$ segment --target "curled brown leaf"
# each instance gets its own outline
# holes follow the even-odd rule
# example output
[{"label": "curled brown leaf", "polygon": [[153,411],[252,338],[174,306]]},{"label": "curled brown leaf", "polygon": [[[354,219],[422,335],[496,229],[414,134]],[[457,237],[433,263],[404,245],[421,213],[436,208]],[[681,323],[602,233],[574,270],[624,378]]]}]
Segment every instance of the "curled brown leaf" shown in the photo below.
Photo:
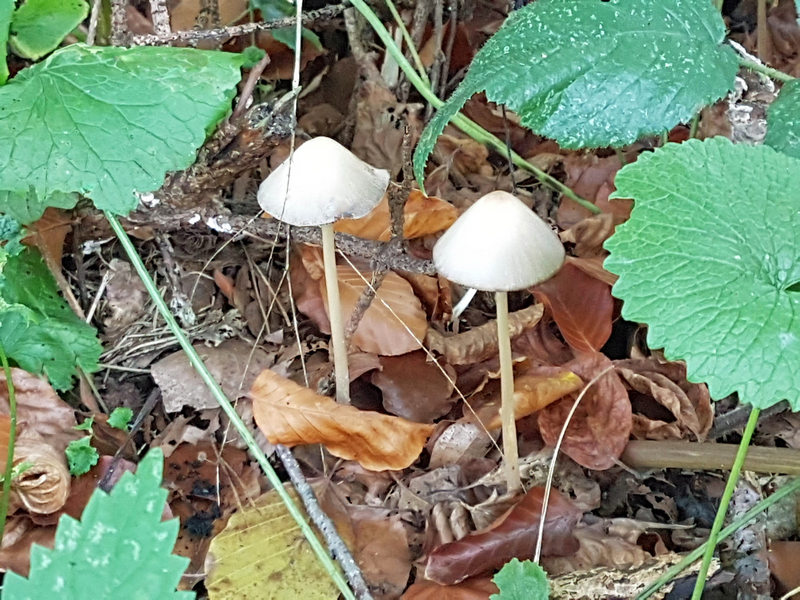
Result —
[{"label": "curled brown leaf", "polygon": [[[455,584],[469,577],[499,568],[512,558],[528,559],[533,557],[540,522],[544,491],[544,487],[534,487],[527,492],[518,503],[488,529],[465,537],[457,541],[441,545],[429,554],[425,569],[425,578],[442,584]],[[579,547],[578,541],[573,537],[572,532],[582,514],[568,499],[556,490],[552,490],[544,525],[544,537],[542,551],[543,556],[561,556],[573,554]]]},{"label": "curled brown leaf", "polygon": [[[568,426],[561,450],[584,467],[598,470],[607,469],[614,465],[628,442],[632,426],[632,410],[626,389],[615,371],[610,360],[599,352],[592,354],[583,354],[565,366],[588,382],[608,369],[586,392]],[[574,394],[552,404],[540,411],[538,419],[541,435],[547,444],[554,446],[575,400]]]},{"label": "curled brown leaf", "polygon": [[333,455],[358,462],[366,469],[376,471],[404,469],[417,459],[433,429],[432,425],[413,423],[401,418],[338,404],[330,398],[319,395],[267,369],[258,376],[251,389],[254,417],[257,425],[271,443],[289,446],[318,443],[324,444]]}]

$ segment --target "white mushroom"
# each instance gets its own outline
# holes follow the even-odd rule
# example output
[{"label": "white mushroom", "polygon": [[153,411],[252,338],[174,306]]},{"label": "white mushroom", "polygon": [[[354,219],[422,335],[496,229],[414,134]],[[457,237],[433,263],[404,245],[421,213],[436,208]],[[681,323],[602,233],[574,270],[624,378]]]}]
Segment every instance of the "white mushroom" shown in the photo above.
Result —
[{"label": "white mushroom", "polygon": [[265,179],[258,189],[258,202],[262,209],[277,219],[294,226],[321,226],[322,244],[336,384],[336,398],[340,403],[349,404],[349,374],[341,305],[336,271],[333,223],[344,218],[359,218],[366,215],[381,201],[389,182],[389,173],[363,162],[343,146],[330,138],[318,137],[303,144]]},{"label": "white mushroom", "polygon": [[459,217],[437,242],[433,250],[433,261],[439,273],[458,284],[495,293],[497,316],[498,344],[501,372],[501,410],[505,467],[509,493],[522,489],[519,473],[514,400],[514,389],[508,319],[507,292],[527,288],[548,279],[558,271],[564,262],[565,254],[563,246],[549,226],[512,194],[496,190],[482,197]]}]

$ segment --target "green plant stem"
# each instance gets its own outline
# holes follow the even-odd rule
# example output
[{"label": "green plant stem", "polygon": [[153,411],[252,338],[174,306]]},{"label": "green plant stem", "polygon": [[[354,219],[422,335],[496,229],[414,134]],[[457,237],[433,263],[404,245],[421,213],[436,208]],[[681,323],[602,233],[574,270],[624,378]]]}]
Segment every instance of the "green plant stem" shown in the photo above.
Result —
[{"label": "green plant stem", "polygon": [[270,464],[251,433],[242,421],[217,381],[213,377],[170,311],[130,239],[115,215],[105,211],[106,217],[162,317],[192,364],[234,427],[247,445],[251,453],[261,467],[267,478],[286,506],[287,510],[297,524],[326,571],[335,583],[346,600],[355,600],[355,596],[342,575],[311,527],[304,517],[303,513],[285,489],[279,477]]},{"label": "green plant stem", "polygon": [[751,412],[740,442],[734,463],[728,476],[726,484],[709,537],[691,600],[701,600],[708,572],[718,540],[719,535],[725,520],[729,504],[739,478],[740,473],[745,460],[752,435],[755,430],[760,412],[759,408],[753,408]]},{"label": "green plant stem", "polygon": [[8,361],[4,348],[0,344],[0,358],[6,378],[8,395],[10,420],[8,444],[3,483],[2,496],[0,496],[0,543],[2,543],[8,510],[12,482],[14,450],[16,436],[17,412],[15,393],[11,370]]},{"label": "green plant stem", "polygon": [[[744,526],[770,507],[785,497],[800,490],[800,476],[792,482],[778,490],[768,497],[758,503],[736,520],[720,531],[717,540],[722,541]],[[645,600],[680,574],[683,570],[702,557],[702,556],[710,542],[707,541],[687,554],[681,561],[671,567],[637,596],[635,600]]]},{"label": "green plant stem", "polygon": [[406,27],[404,22],[392,0],[384,0],[396,23],[400,31],[417,68],[418,73],[427,86],[430,90],[430,81],[420,57],[412,39]]},{"label": "green plant stem", "polygon": [[738,59],[740,66],[753,71],[758,72],[780,81],[787,82],[795,80],[796,78],[788,74],[773,68],[758,63],[740,56]]},{"label": "green plant stem", "polygon": [[[569,187],[550,175],[527,161],[517,153],[507,149],[505,143],[473,121],[459,113],[452,118],[451,122],[465,133],[478,142],[488,146],[503,156],[509,158],[516,166],[534,174],[539,180],[585,208],[594,214],[598,214],[602,211],[592,203],[575,194]],[[428,102],[437,109],[441,108],[444,104],[433,92],[417,73],[396,45],[391,35],[371,8],[362,0],[351,0],[351,4],[364,16],[410,82],[424,98]]]}]

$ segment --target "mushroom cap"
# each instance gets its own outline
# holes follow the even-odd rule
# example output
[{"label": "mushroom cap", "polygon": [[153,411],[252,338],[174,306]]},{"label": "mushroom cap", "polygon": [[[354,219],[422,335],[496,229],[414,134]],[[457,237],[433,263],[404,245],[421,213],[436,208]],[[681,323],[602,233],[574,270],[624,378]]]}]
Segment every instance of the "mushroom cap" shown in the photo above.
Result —
[{"label": "mushroom cap", "polygon": [[278,219],[291,225],[302,226],[318,226],[334,222],[343,218],[358,218],[367,214],[381,201],[390,180],[388,171],[375,168],[361,160],[339,143],[327,137],[317,137],[300,145],[292,156],[291,175],[288,158],[273,170],[260,186],[257,194],[258,202],[263,210]]},{"label": "mushroom cap", "polygon": [[502,191],[496,191],[483,196],[464,212],[436,243],[433,250],[433,260],[438,272],[453,282],[486,291],[512,291],[526,288],[548,279],[559,270],[565,259],[565,251],[558,237],[545,222],[512,194]]}]

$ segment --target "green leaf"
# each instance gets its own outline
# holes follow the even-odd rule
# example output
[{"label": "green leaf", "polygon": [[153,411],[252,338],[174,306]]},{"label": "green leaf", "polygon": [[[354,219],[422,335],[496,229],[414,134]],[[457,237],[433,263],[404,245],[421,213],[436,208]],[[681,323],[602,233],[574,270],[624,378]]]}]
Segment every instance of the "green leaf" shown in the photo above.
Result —
[{"label": "green leaf", "polygon": [[76,316],[59,296],[56,283],[38,252],[28,249],[16,256],[8,256],[0,278],[0,341],[9,357],[25,370],[39,374],[44,373],[56,389],[68,389],[77,366],[88,372],[95,372],[99,367],[98,362],[102,349],[94,329]]},{"label": "green leaf", "polygon": [[548,600],[550,590],[545,571],[538,565],[530,560],[520,561],[514,558],[503,566],[501,570],[494,576],[493,581],[499,589],[500,593],[491,595],[489,600]]},{"label": "green leaf", "polygon": [[54,50],[69,33],[78,26],[88,14],[88,6],[84,0],[28,0],[14,12],[12,26],[12,35],[10,39],[11,46],[17,54],[25,58],[36,60]]},{"label": "green leaf", "polygon": [[[67,209],[73,208],[78,202],[78,195],[61,192],[54,192],[45,197],[39,196],[35,187],[31,185],[26,192],[11,192],[4,190],[0,190],[0,212],[10,215],[21,223],[32,223],[40,219],[48,206]],[[2,174],[0,174],[0,180],[2,180]]]},{"label": "green leaf", "polygon": [[763,409],[786,398],[795,410],[800,409],[800,293],[796,291],[800,276],[800,214],[797,185],[800,180],[800,161],[765,146],[734,145],[724,137],[666,145],[618,171],[614,198],[634,198],[635,205],[629,220],[604,244],[611,254],[604,267],[620,276],[612,292],[624,301],[622,313],[626,319],[649,324],[648,341],[652,348],[663,347],[668,360],[685,359],[690,381],[707,381],[712,396],[719,399],[737,391],[741,401]]},{"label": "green leaf", "polygon": [[209,129],[227,114],[240,77],[239,66],[243,60],[241,55],[181,48],[138,47],[129,49],[114,47],[88,47],[76,43],[53,53],[44,61],[25,70],[0,90],[0,189],[23,195],[33,186],[37,197],[45,198],[55,192],[84,194],[93,200],[97,208],[124,215],[138,204],[134,191],[147,192],[160,188],[166,172],[190,166]]},{"label": "green leaf", "polygon": [[129,424],[133,416],[133,411],[128,407],[117,407],[110,414],[107,421],[109,426],[122,430],[127,430]]},{"label": "green leaf", "polygon": [[[270,32],[276,40],[282,43],[291,49],[295,51],[295,39],[296,33],[294,27],[273,28]],[[319,50],[322,49],[322,44],[318,36],[313,32],[306,28],[302,28],[301,33],[302,37],[308,41]]]},{"label": "green leaf", "polygon": [[6,242],[2,247],[3,251],[8,255],[15,256],[21,253],[26,248],[22,244],[22,240],[26,237],[27,233],[17,220],[11,216],[6,214],[0,214],[0,241]]},{"label": "green leaf", "polygon": [[74,476],[79,476],[88,472],[92,466],[96,465],[99,459],[99,452],[90,444],[92,436],[88,436],[74,440],[69,443],[65,451],[70,473]]},{"label": "green leaf", "polygon": [[723,20],[711,2],[692,0],[568,0],[539,0],[513,12],[493,37],[479,50],[464,80],[427,126],[415,151],[414,168],[417,179],[422,182],[425,163],[444,127],[473,94],[484,91],[490,101],[504,104],[519,114],[522,123],[537,133],[554,139],[565,148],[618,146],[634,142],[643,135],[660,133],[692,117],[701,107],[725,95],[732,86],[738,66],[734,50],[721,44],[726,34]]},{"label": "green leaf", "polygon": [[265,50],[257,46],[251,45],[244,49],[241,54],[242,54],[244,61],[242,67],[245,69],[252,69],[257,63],[261,61],[266,54]]},{"label": "green leaf", "polygon": [[796,158],[800,158],[800,80],[796,79],[785,83],[777,99],[769,106],[767,114],[767,133],[764,143],[773,148]]},{"label": "green leaf", "polygon": [[6,62],[7,52],[7,44],[11,20],[15,4],[15,0],[0,0],[0,85],[4,84],[7,80],[9,75],[8,67]]},{"label": "green leaf", "polygon": [[166,490],[160,487],[163,467],[163,453],[158,449],[152,449],[139,464],[135,474],[126,471],[108,495],[100,489],[95,490],[79,521],[65,515],[60,518],[53,550],[36,545],[31,552],[31,572],[27,579],[11,572],[5,574],[3,597],[12,600],[40,600],[46,598],[57,598],[61,600],[84,600],[88,598],[117,598],[129,600],[188,600],[195,597],[193,592],[176,592],[175,588],[190,559],[171,554],[180,527],[177,519],[161,521],[167,494]]},{"label": "green leaf", "polygon": [[82,431],[87,431],[91,433],[94,422],[94,416],[89,416],[91,417],[86,418],[82,423],[73,427],[75,430]]}]

